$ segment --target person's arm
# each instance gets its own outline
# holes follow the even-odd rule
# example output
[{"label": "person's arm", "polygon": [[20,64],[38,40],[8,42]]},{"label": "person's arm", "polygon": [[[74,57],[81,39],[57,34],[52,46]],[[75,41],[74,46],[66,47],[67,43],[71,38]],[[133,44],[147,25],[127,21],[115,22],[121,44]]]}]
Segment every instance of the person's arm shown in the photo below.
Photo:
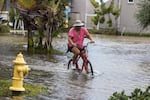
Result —
[{"label": "person's arm", "polygon": [[91,36],[89,32],[86,33],[88,34],[86,34],[88,39],[89,39],[91,43],[92,43],[96,42],[94,41],[92,36]]},{"label": "person's arm", "polygon": [[72,37],[70,36],[68,36],[68,40],[70,44],[71,43],[72,46],[77,46],[77,44],[76,44],[72,41]]},{"label": "person's arm", "polygon": [[69,44],[71,44],[73,46],[78,46],[73,42],[72,38],[73,40],[73,31],[72,33],[73,29],[72,27],[69,31],[68,36],[68,40]]}]

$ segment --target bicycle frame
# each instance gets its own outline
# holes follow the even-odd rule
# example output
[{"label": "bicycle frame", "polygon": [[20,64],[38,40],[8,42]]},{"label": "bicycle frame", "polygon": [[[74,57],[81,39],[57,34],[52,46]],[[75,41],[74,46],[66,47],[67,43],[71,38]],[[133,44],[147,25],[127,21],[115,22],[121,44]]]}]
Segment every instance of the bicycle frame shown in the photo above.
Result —
[{"label": "bicycle frame", "polygon": [[[89,72],[88,66],[89,67],[90,65],[91,72],[93,76],[93,70],[91,62],[88,60],[88,49],[87,48],[89,44],[90,43],[92,42],[87,42],[85,46],[84,44],[84,50],[82,51],[81,52],[76,59],[76,65],[75,63],[76,67],[76,70],[77,68],[80,73],[81,73],[85,67],[85,70],[88,74]],[[79,69],[79,63],[78,65],[79,61],[79,60],[81,57],[83,61],[82,63],[82,67],[83,68]],[[73,63],[73,59],[70,59],[68,63],[68,68],[69,70],[69,66],[72,61]],[[82,55],[85,54],[85,56]],[[81,67],[81,66],[80,65],[80,67]]]},{"label": "bicycle frame", "polygon": [[[84,50],[83,51],[85,51],[86,55],[87,56],[88,54],[88,50],[87,49],[89,42],[84,46],[83,45]],[[76,60],[78,61],[81,57],[82,53],[83,52],[81,51]],[[87,57],[86,57],[86,58],[87,58]]]}]

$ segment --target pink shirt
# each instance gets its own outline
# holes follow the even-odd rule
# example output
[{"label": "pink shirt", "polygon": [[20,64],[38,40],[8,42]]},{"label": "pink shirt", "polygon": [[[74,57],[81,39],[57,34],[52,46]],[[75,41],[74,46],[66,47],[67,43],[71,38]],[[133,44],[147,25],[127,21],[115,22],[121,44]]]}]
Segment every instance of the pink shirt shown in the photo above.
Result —
[{"label": "pink shirt", "polygon": [[[83,44],[84,38],[87,33],[88,32],[86,28],[82,27],[81,27],[79,35],[75,30],[74,28],[75,27],[71,28],[68,34],[69,37],[73,37],[72,38],[73,43],[76,43],[78,47],[79,48],[83,48]],[[72,46],[72,44],[70,43],[67,44],[70,46]]]}]

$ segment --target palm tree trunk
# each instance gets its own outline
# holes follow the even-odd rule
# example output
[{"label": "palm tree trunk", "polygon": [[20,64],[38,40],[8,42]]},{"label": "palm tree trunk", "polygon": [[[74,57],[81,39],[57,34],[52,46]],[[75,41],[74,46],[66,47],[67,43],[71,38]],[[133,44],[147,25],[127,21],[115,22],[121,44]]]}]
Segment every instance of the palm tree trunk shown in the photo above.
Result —
[{"label": "palm tree trunk", "polygon": [[40,37],[39,35],[39,41],[38,45],[41,49],[42,45],[43,37],[42,36],[44,31],[42,30],[44,29],[39,29],[39,33]]},{"label": "palm tree trunk", "polygon": [[27,20],[27,22],[28,28],[27,26],[28,34],[28,45],[27,50],[29,53],[33,52],[34,43],[33,40],[32,28],[30,24],[30,20]]},{"label": "palm tree trunk", "polygon": [[32,51],[33,47],[33,42],[32,29],[30,28],[28,28],[28,50],[29,52]]},{"label": "palm tree trunk", "polygon": [[46,44],[45,46],[49,52],[51,47],[52,49],[52,25],[47,25],[46,27],[47,29],[46,37],[46,41],[45,45]]}]

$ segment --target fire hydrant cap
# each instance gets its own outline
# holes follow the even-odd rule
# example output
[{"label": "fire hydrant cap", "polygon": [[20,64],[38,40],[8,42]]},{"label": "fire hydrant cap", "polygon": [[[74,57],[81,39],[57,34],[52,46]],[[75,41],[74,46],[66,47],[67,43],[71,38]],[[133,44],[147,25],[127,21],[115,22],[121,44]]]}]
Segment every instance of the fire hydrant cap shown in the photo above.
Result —
[{"label": "fire hydrant cap", "polygon": [[26,64],[26,62],[24,60],[22,53],[21,52],[17,55],[16,60],[13,61],[14,63],[19,64]]}]

